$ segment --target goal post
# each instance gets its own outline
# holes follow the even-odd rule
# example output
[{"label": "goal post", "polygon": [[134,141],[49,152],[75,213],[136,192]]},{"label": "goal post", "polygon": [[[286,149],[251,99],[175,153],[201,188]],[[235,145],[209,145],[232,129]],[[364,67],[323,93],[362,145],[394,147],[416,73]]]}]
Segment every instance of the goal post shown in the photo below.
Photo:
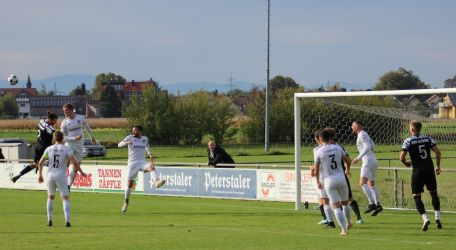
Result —
[{"label": "goal post", "polygon": [[[448,104],[448,99],[454,98],[454,106],[456,105],[456,88],[440,88],[434,89],[395,90],[377,91],[326,92],[294,93],[294,124],[295,182],[296,190],[295,209],[299,210],[302,203],[301,185],[302,153],[302,145],[307,143],[309,147],[313,140],[308,132],[312,132],[335,124],[325,120],[325,113],[315,110],[316,114],[313,114],[308,117],[302,117],[304,113],[317,108],[318,107],[332,109],[332,114],[338,119],[342,116],[348,115],[343,127],[346,127],[344,138],[347,141],[355,142],[354,138],[350,130],[351,122],[357,119],[361,112],[369,112],[364,117],[369,119],[372,117],[386,117],[385,120],[378,121],[378,126],[385,133],[390,129],[394,140],[388,142],[389,138],[384,138],[378,137],[380,142],[375,144],[397,144],[408,135],[404,126],[412,119],[425,120],[432,125],[435,120],[438,124],[445,124],[445,130],[449,127],[455,130],[454,134],[456,135],[456,107],[449,107]],[[364,103],[357,103],[357,98],[366,98],[382,104],[378,106]],[[440,128],[435,128],[435,134],[445,136],[445,132]],[[393,149],[388,149],[392,153],[397,149],[397,157],[401,148]],[[305,123],[307,133],[303,134],[303,122]],[[356,189],[357,185],[352,179],[352,189]],[[435,96],[432,105],[426,102]],[[312,150],[306,150],[304,154],[311,154]],[[306,160],[313,159],[311,155],[307,155]],[[393,128],[385,127],[391,123]],[[455,113],[453,117],[448,110]],[[382,134],[378,136],[388,136],[388,134]],[[309,101],[306,105],[303,100]],[[421,108],[425,107],[425,112]],[[303,121],[305,119],[309,119],[309,121]],[[405,101],[401,98],[408,99]]]}]

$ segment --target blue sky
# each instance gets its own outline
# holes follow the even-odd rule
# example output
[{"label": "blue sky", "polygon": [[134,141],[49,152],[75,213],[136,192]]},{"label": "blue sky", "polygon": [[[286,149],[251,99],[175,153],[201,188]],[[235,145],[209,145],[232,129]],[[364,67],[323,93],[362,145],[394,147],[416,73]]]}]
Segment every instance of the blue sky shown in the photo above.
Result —
[{"label": "blue sky", "polygon": [[[13,72],[23,79],[29,74],[36,79],[43,79],[57,75],[74,74],[88,74],[95,75],[102,72],[112,72],[123,75],[128,80],[143,80],[152,78],[163,85],[184,82],[210,82],[226,84],[231,72],[236,80],[256,84],[264,84],[266,76],[266,0],[40,0],[0,0],[0,33],[2,37],[0,44],[0,76],[6,79]],[[385,72],[403,67],[413,71],[423,81],[435,87],[443,87],[443,81],[456,75],[456,34],[454,27],[456,23],[456,1],[444,0],[358,0],[337,1],[313,0],[271,0],[271,76],[279,75],[290,76],[302,85],[308,86],[329,81],[372,86]]]}]

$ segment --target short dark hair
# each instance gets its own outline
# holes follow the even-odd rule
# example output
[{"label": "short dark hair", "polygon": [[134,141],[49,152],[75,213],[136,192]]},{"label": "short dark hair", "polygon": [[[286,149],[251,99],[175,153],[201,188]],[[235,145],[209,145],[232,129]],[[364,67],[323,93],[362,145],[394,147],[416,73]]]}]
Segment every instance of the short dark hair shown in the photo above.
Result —
[{"label": "short dark hair", "polygon": [[328,128],[323,129],[327,131],[328,131],[330,135],[330,139],[334,139],[336,136],[336,132],[334,128],[326,127]]},{"label": "short dark hair", "polygon": [[327,130],[325,130],[325,129],[321,131],[319,135],[319,136],[323,142],[329,142],[329,141],[331,138],[331,132]]},{"label": "short dark hair", "polygon": [[53,135],[54,140],[57,142],[62,142],[64,138],[64,136],[62,132],[60,131],[56,131]]},{"label": "short dark hair", "polygon": [[421,122],[416,120],[412,120],[410,123],[410,126],[414,128],[416,133],[420,133],[422,127],[422,123]]},{"label": "short dark hair", "polygon": [[73,110],[74,108],[72,104],[68,103],[66,104],[65,105],[64,103],[63,108],[67,108]]},{"label": "short dark hair", "polygon": [[144,132],[144,130],[142,126],[140,125],[135,125],[131,128],[137,128],[140,132]]},{"label": "short dark hair", "polygon": [[56,114],[49,111],[47,113],[47,118],[51,120],[57,119],[58,117]]},{"label": "short dark hair", "polygon": [[355,123],[362,127],[364,126],[362,121],[359,119],[357,119],[353,122]]}]

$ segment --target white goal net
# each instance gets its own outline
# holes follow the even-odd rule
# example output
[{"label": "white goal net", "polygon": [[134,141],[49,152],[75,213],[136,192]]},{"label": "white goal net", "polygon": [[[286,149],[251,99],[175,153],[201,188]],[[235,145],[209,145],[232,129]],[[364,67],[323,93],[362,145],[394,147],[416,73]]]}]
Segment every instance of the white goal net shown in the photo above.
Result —
[{"label": "white goal net", "polygon": [[[356,136],[352,133],[351,125],[354,120],[362,121],[365,129],[375,143],[375,153],[379,163],[379,169],[376,182],[380,190],[382,203],[385,207],[400,208],[415,208],[411,194],[411,169],[403,166],[399,159],[402,143],[409,136],[408,125],[411,120],[420,120],[423,124],[422,133],[435,139],[442,153],[442,174],[437,177],[439,195],[441,200],[442,211],[455,211],[456,188],[456,88],[436,89],[381,91],[331,92],[296,93],[294,97],[295,113],[295,155],[296,187],[297,193],[295,206],[298,210],[302,204],[301,192],[301,168],[309,168],[308,163],[313,160],[312,150],[315,146],[313,136],[315,131],[330,127],[336,130],[338,143],[342,144],[353,159],[358,154],[356,143]],[[359,199],[361,204],[367,204],[359,186],[359,170],[360,164],[353,165],[351,184],[355,199]],[[426,207],[431,208],[429,195],[425,193],[423,197]]]}]

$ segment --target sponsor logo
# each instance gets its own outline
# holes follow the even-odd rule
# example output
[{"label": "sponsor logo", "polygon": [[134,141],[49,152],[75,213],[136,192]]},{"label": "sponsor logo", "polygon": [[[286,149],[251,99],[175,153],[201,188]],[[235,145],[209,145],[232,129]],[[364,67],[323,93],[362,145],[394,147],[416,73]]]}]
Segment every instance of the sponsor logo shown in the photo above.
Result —
[{"label": "sponsor logo", "polygon": [[98,188],[113,189],[121,189],[121,185],[122,171],[121,169],[98,169],[98,178],[99,176],[98,184]]},{"label": "sponsor logo", "polygon": [[267,181],[261,182],[261,191],[264,196],[268,196],[271,190],[275,188],[276,184],[275,183],[275,179],[274,175],[270,173],[270,174],[267,175],[266,180]]},{"label": "sponsor logo", "polygon": [[234,174],[227,176],[220,176],[217,174],[213,175],[212,176],[210,172],[206,172],[204,173],[205,179],[204,184],[205,190],[206,192],[210,188],[215,188],[238,189],[250,189],[251,178],[245,177],[241,174],[235,175]]},{"label": "sponsor logo", "polygon": [[73,185],[73,186],[78,187],[83,187],[90,188],[92,185],[92,174],[90,173],[86,175],[88,176],[86,177],[81,176],[83,175],[77,174],[76,173],[75,179]]},{"label": "sponsor logo", "polygon": [[[192,182],[193,176],[191,175],[187,175],[183,173],[165,174],[160,173],[159,179],[166,180],[166,184],[167,186],[184,187],[192,187]],[[151,178],[150,185],[153,188],[154,184]]]}]

